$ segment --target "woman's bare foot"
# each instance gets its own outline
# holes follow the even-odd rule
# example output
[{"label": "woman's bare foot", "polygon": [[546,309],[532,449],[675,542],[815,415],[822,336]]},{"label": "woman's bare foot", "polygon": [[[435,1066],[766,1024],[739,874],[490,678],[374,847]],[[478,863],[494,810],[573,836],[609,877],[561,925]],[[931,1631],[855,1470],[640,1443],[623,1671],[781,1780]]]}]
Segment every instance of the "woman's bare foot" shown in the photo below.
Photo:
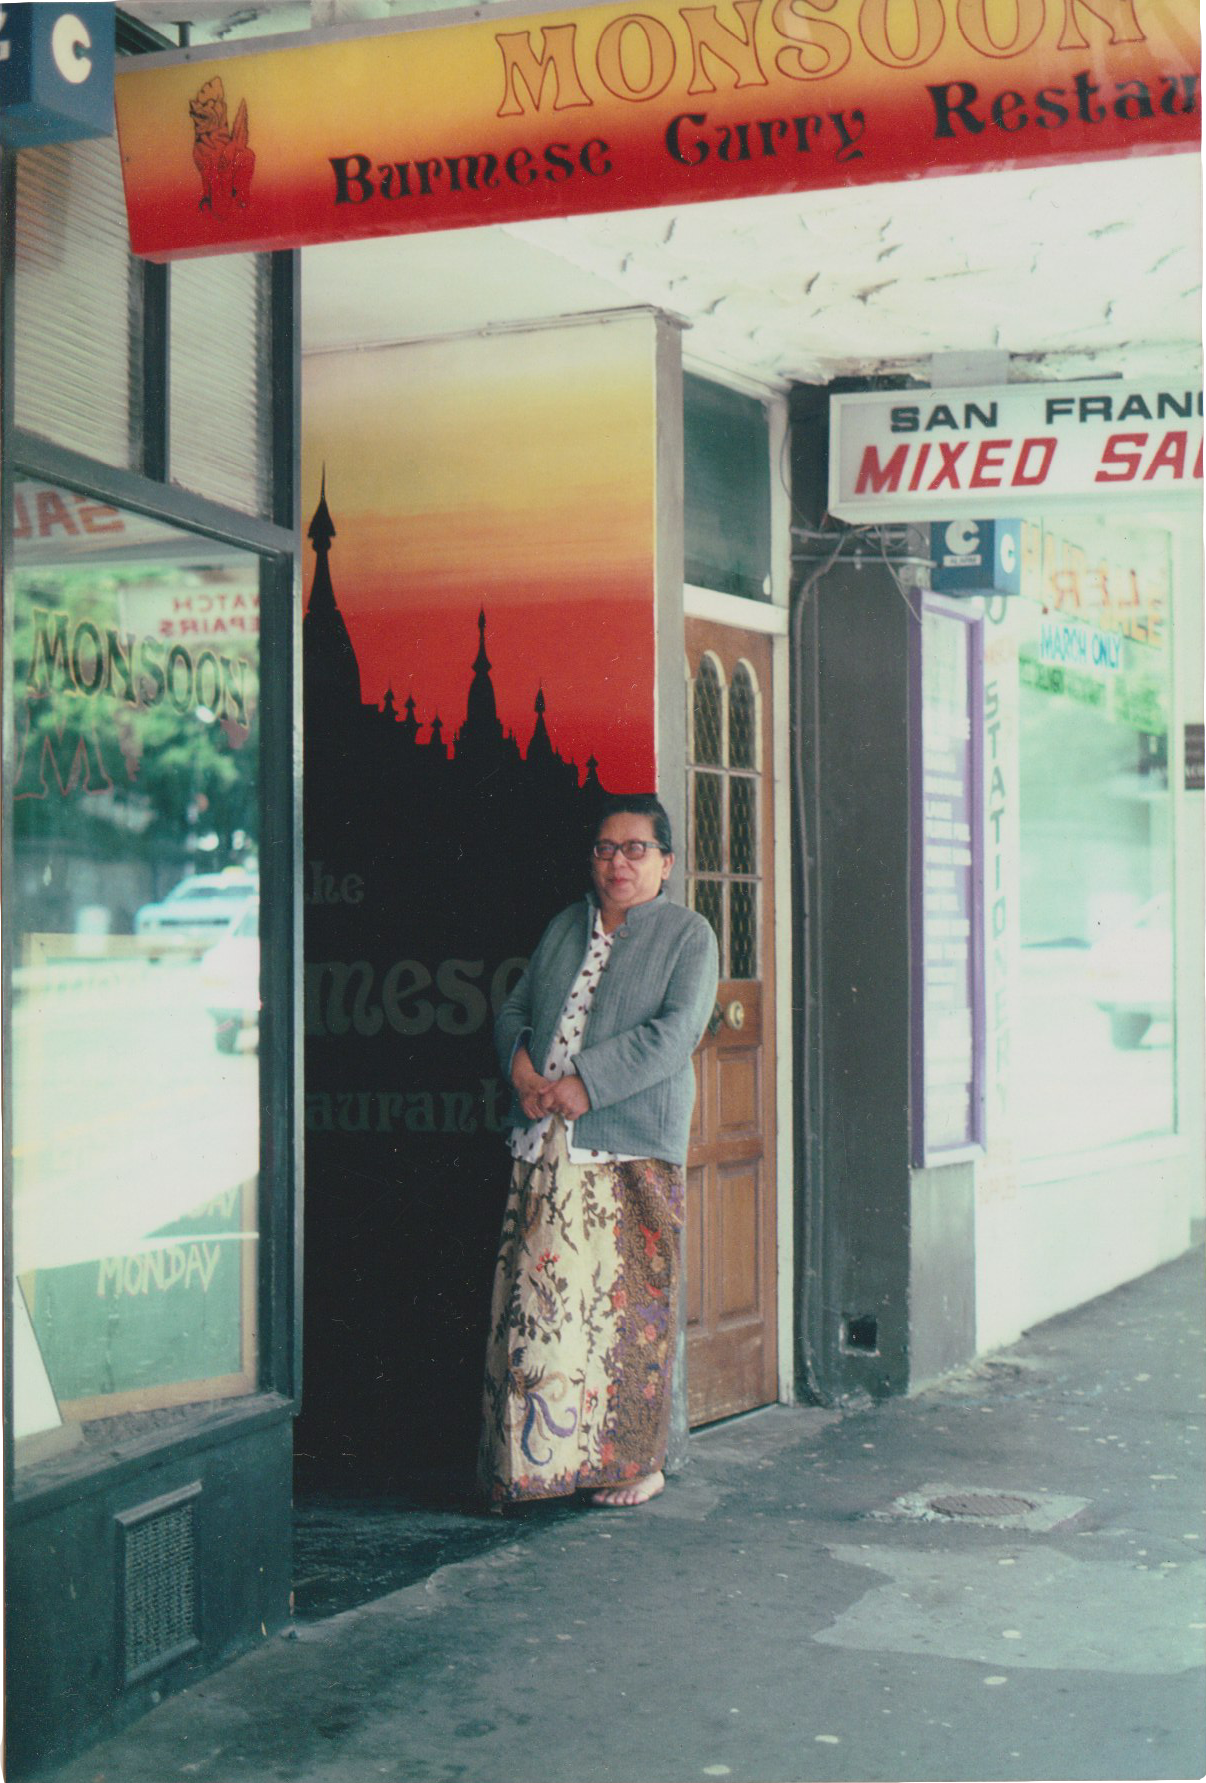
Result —
[{"label": "woman's bare foot", "polygon": [[593,1505],[608,1508],[634,1507],[647,1502],[661,1493],[665,1485],[664,1474],[661,1470],[618,1487],[597,1490],[592,1493],[590,1501]]}]

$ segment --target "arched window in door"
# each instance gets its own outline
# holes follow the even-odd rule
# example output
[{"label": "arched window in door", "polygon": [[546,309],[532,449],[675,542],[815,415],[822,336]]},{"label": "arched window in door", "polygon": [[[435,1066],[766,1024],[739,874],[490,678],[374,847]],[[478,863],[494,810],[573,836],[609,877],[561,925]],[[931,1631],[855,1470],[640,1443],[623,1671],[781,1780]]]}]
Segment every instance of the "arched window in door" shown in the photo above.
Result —
[{"label": "arched window in door", "polygon": [[759,977],[759,757],[758,688],[750,665],[739,661],[727,688],[718,661],[705,652],[691,688],[689,762],[688,902],[708,920],[718,937],[722,978],[753,979]]}]

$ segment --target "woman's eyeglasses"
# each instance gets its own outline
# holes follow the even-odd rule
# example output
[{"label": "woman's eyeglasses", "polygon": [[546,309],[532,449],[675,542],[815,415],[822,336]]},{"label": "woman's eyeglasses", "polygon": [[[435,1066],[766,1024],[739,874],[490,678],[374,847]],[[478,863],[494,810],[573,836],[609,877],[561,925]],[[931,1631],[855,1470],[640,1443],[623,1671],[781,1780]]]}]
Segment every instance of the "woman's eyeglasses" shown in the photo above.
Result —
[{"label": "woman's eyeglasses", "polygon": [[650,850],[662,852],[661,845],[655,841],[635,839],[618,843],[611,841],[597,841],[593,846],[592,852],[595,859],[605,861],[612,860],[617,852],[621,852],[628,861],[641,861]]}]

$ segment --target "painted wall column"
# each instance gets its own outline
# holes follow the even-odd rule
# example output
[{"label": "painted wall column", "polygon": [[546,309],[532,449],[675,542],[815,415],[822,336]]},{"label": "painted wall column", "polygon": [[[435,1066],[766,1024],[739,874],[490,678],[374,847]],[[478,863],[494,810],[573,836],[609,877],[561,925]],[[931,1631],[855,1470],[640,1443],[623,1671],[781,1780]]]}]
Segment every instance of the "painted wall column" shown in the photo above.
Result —
[{"label": "painted wall column", "polygon": [[797,1036],[797,1363],[801,1396],[835,1400],[861,1391],[875,1396],[903,1392],[971,1355],[974,1345],[974,1231],[971,1165],[916,1172],[911,1169],[910,654],[916,609],[897,579],[906,560],[885,559],[877,539],[823,528],[828,391],[799,387],[792,396],[794,508],[798,518],[793,589],[793,692]]}]

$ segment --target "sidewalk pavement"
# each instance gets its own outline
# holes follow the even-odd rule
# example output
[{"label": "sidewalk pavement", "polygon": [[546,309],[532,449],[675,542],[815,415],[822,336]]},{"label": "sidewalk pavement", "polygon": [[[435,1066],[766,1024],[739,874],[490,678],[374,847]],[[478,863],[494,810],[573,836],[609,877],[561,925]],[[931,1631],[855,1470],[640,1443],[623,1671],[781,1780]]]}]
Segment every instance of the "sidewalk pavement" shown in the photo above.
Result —
[{"label": "sidewalk pavement", "polygon": [[688,1467],[659,1500],[632,1512],[545,1504],[497,1519],[379,1502],[310,1504],[299,1509],[295,1626],[48,1777],[56,1783],[575,1783],[826,1783],[830,1780],[1200,1778],[1206,1770],[1206,1574],[1203,1453],[1206,1395],[1202,1256],[1196,1252],[1027,1334],[1022,1341],[918,1396],[852,1411],[773,1407],[696,1435]]}]

